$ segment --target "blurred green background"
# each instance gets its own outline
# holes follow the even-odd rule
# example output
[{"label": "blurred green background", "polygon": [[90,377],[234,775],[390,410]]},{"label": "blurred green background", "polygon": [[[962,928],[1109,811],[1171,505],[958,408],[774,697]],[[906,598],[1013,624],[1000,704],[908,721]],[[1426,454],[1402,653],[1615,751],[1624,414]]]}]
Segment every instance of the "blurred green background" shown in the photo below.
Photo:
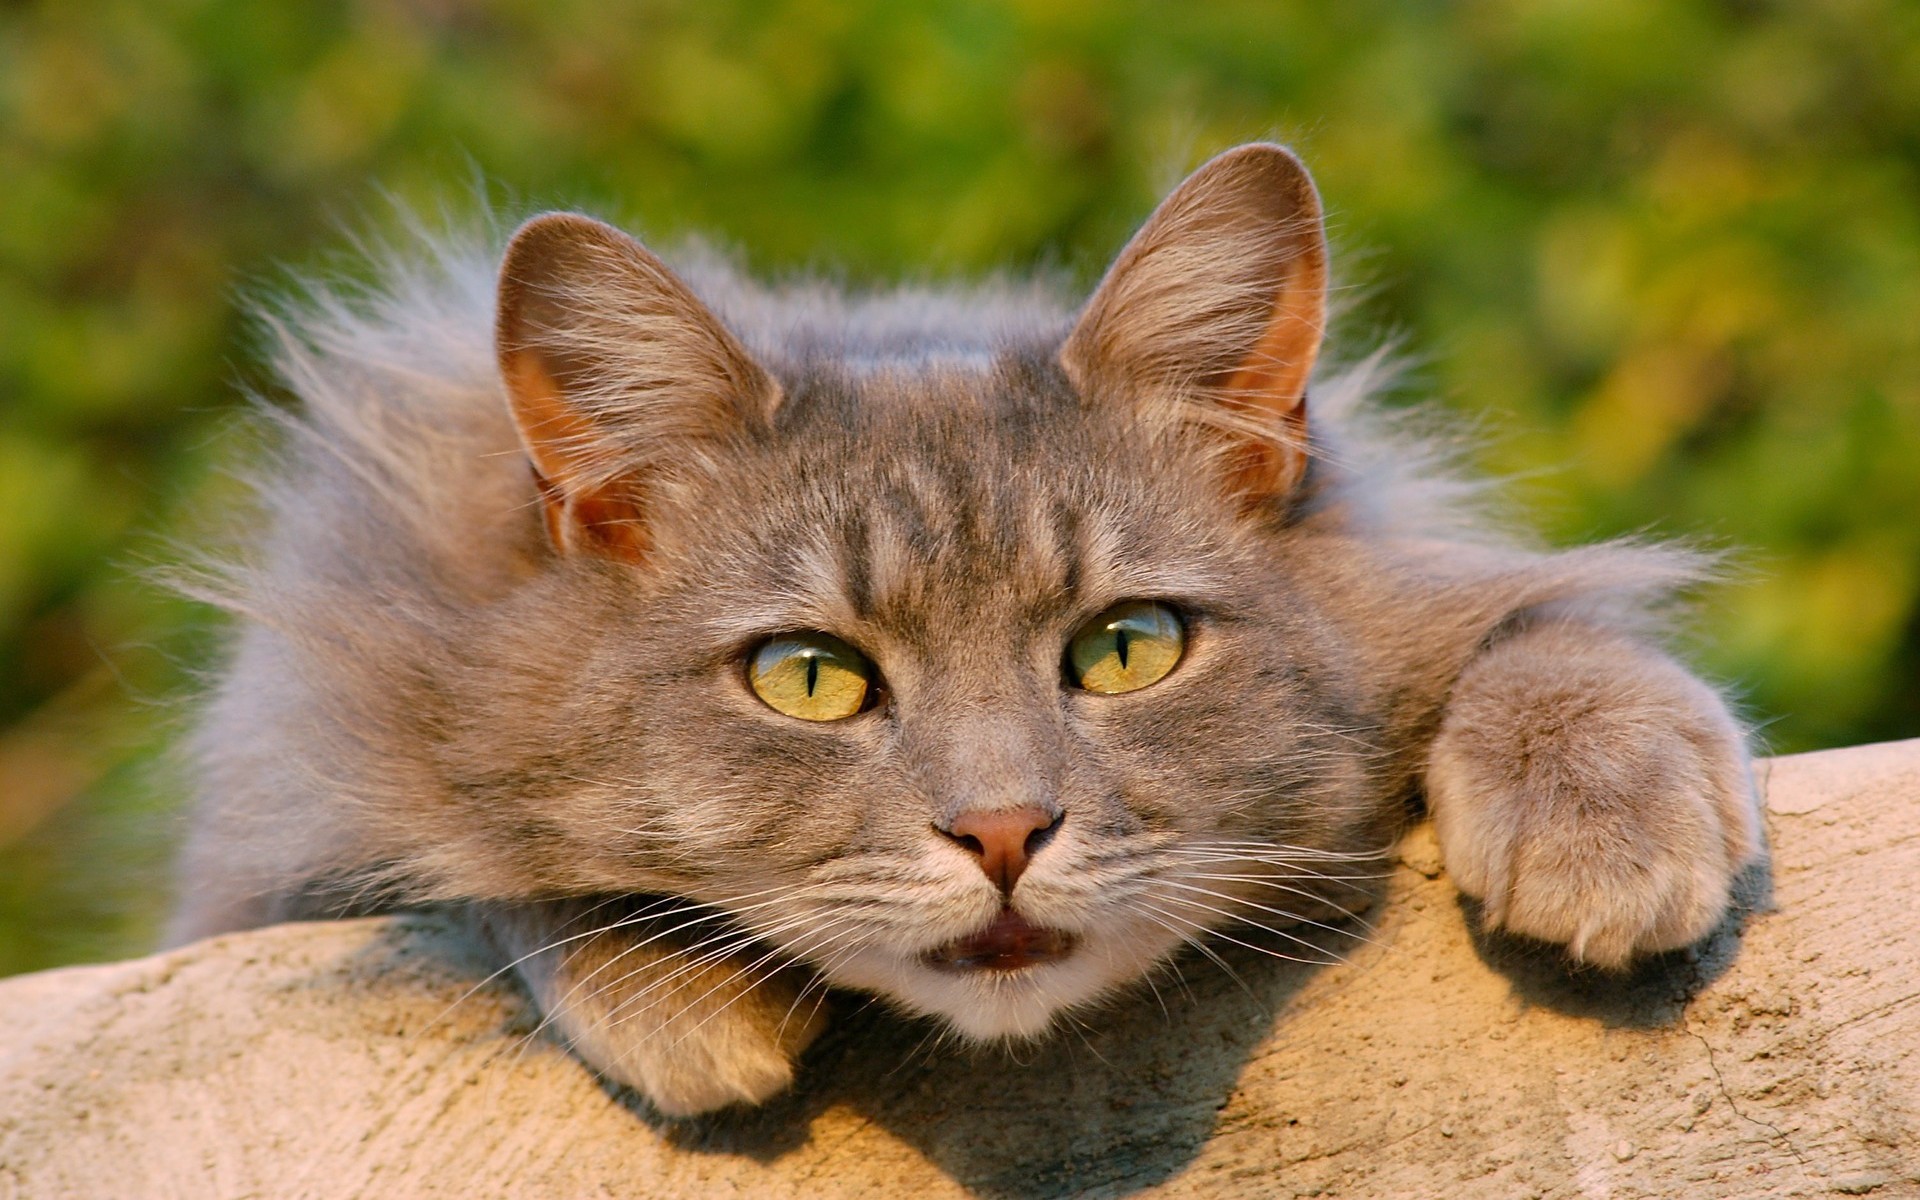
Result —
[{"label": "blurred green background", "polygon": [[1920,10],[1911,0],[1593,0],[1208,4],[785,2],[78,0],[0,5],[0,973],[137,952],[153,937],[182,798],[163,765],[192,676],[217,644],[209,618],[139,579],[230,500],[238,383],[259,380],[236,293],[336,255],[346,229],[380,225],[388,192],[415,206],[589,202],[655,236],[716,233],[770,271],[831,263],[855,279],[1043,266],[1090,279],[1163,189],[1207,153],[1258,136],[1296,144],[1322,180],[1348,281],[1365,284],[1349,340],[1399,334],[1421,361],[1416,391],[1476,416],[1489,468],[1513,474],[1541,529],[1558,540],[1651,530],[1738,548],[1744,581],[1707,597],[1702,660],[1743,694],[1774,749],[1795,750],[1920,733]]}]

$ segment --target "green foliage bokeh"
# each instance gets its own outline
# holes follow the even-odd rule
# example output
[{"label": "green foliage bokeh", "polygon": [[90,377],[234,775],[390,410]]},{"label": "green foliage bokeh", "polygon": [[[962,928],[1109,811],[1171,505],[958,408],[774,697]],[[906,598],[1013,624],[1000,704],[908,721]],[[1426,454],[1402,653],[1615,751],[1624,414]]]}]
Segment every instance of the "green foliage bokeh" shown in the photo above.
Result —
[{"label": "green foliage bokeh", "polygon": [[1164,188],[1209,151],[1271,135],[1299,146],[1321,179],[1348,280],[1366,285],[1347,332],[1362,341],[1393,332],[1421,360],[1417,389],[1489,431],[1486,466],[1511,475],[1540,528],[1562,541],[1635,530],[1684,535],[1735,550],[1742,582],[1709,597],[1702,661],[1740,692],[1776,750],[1920,733],[1920,7],[1903,0],[1607,0],[1159,4],[1050,0],[939,2],[496,0],[100,0],[0,8],[0,973],[138,950],[154,931],[180,800],[155,767],[176,731],[179,695],[215,645],[207,618],[138,579],[227,494],[236,381],[254,376],[236,289],[331,254],[394,198],[420,208],[589,202],[652,235],[715,234],[770,271],[828,265],[856,279],[1043,267],[1090,278]]}]

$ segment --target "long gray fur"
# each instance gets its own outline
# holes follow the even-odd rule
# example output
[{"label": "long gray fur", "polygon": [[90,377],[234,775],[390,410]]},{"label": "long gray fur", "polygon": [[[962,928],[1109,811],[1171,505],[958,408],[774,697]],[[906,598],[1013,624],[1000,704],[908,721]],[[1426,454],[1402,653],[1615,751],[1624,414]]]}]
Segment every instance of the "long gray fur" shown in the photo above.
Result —
[{"label": "long gray fur", "polygon": [[[364,292],[316,287],[264,317],[279,379],[299,400],[256,478],[261,515],[246,553],[207,570],[194,589],[235,614],[234,640],[192,744],[200,787],[176,939],[277,920],[438,901],[472,906],[583,1058],[677,1114],[771,1094],[815,1030],[821,981],[866,988],[980,1038],[1038,1034],[1061,1009],[1133,995],[1127,986],[1212,929],[1334,914],[1425,793],[1455,875],[1503,923],[1609,965],[1698,936],[1720,916],[1730,875],[1756,850],[1741,735],[1718,698],[1649,644],[1652,604],[1700,573],[1691,554],[1633,542],[1546,553],[1501,532],[1480,489],[1448,469],[1449,447],[1377,405],[1391,368],[1379,355],[1318,372],[1310,389],[1310,464],[1299,488],[1251,510],[1221,489],[1218,447],[1194,432],[1180,380],[1125,397],[1062,366],[1075,312],[1036,286],[845,293],[818,282],[763,286],[709,255],[680,262],[677,273],[765,373],[779,400],[767,417],[716,437],[636,423],[625,430],[648,469],[645,561],[557,550],[496,363],[497,241],[487,237],[425,239]],[[1021,885],[1025,910],[1108,948],[1106,965],[1052,987],[920,980],[912,955],[988,921],[1001,901],[929,826],[944,814],[1039,795],[1068,815]],[[890,698],[876,713],[824,726],[773,714],[746,688],[740,660],[759,639],[793,629],[832,631],[878,663]],[[1187,657],[1167,680],[1126,697],[1093,696],[1061,685],[1061,649],[1080,622],[1130,596],[1171,602],[1192,625]]]}]

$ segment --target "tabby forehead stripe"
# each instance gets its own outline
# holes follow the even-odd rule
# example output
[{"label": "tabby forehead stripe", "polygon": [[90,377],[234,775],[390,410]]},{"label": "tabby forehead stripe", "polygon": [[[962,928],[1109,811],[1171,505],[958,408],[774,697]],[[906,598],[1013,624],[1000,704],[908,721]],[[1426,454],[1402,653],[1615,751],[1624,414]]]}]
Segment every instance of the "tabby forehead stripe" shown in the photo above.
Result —
[{"label": "tabby forehead stripe", "polygon": [[[963,586],[986,582],[975,566],[985,560],[1004,564],[1001,576],[1038,601],[1077,595],[1089,576],[1081,515],[1064,502],[1039,503],[1030,498],[1005,495],[989,481],[940,475],[938,488],[922,474],[885,491],[845,525],[839,574],[847,605],[860,620],[904,616],[903,608],[949,600],[934,581]],[[1002,480],[1003,489],[1016,484]]]}]

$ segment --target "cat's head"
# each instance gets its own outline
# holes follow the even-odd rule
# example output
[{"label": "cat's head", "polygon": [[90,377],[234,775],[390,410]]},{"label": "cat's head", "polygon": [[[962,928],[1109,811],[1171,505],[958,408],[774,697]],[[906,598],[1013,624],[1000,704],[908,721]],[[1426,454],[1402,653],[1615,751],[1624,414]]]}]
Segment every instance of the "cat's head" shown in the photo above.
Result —
[{"label": "cat's head", "polygon": [[471,668],[503,683],[450,737],[464,795],[496,805],[500,844],[550,856],[542,870],[567,889],[680,895],[727,909],[766,948],[765,969],[801,957],[833,981],[878,992],[977,1037],[1036,1034],[1059,1012],[1139,976],[1201,931],[1244,920],[1271,925],[1311,905],[1346,854],[1379,831],[1357,673],[1333,618],[1300,579],[1314,555],[1293,529],[1312,492],[1305,394],[1325,323],[1326,255],[1317,193],[1300,163],[1280,147],[1253,144],[1210,161],[1160,206],[1077,316],[994,334],[808,337],[761,312],[734,330],[657,259],[619,231],[574,214],[536,217],[514,236],[501,277],[497,337],[503,375],[554,553],[547,569],[498,610],[494,657]]}]

